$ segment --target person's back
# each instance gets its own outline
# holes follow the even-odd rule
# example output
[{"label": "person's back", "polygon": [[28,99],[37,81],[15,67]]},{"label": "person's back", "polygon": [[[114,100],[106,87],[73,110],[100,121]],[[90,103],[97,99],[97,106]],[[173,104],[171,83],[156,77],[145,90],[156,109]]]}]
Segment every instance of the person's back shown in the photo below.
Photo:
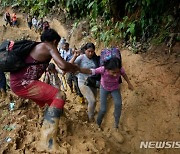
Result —
[{"label": "person's back", "polygon": [[50,85],[43,82],[39,81],[39,79],[44,72],[46,68],[45,64],[35,64],[38,62],[45,63],[50,61],[52,57],[59,68],[65,71],[70,71],[74,72],[80,69],[76,66],[66,62],[60,56],[57,49],[58,42],[60,41],[60,37],[56,31],[52,29],[47,29],[49,30],[44,31],[40,38],[42,42],[35,46],[35,47],[26,58],[26,62],[34,63],[33,65],[29,65],[22,69],[16,72],[11,72],[10,77],[11,87],[14,93],[23,98],[30,99],[35,102],[41,107],[47,104],[48,106],[47,110],[45,111],[43,124],[41,130],[40,141],[38,144],[37,151],[47,151],[51,153],[59,152],[62,150],[58,145],[56,141],[57,132],[59,119],[62,114],[63,109],[65,102],[65,94],[58,89]]}]

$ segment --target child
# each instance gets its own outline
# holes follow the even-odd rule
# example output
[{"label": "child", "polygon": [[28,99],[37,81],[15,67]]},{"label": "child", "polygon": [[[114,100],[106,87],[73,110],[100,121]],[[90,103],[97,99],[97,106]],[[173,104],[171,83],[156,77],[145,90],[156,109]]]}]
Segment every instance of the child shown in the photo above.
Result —
[{"label": "child", "polygon": [[133,87],[128,78],[124,70],[121,65],[121,61],[120,59],[116,57],[113,57],[111,58],[105,62],[104,61],[104,66],[94,69],[89,69],[91,70],[81,68],[80,72],[81,72],[94,75],[95,74],[101,74],[101,78],[100,93],[100,110],[98,114],[97,121],[98,126],[100,127],[104,116],[106,112],[107,108],[107,97],[110,92],[114,100],[115,110],[114,108],[115,127],[116,128],[118,128],[120,116],[121,114],[122,105],[121,92],[120,94],[119,79],[121,74],[128,84],[128,88],[132,90],[133,90]]},{"label": "child", "polygon": [[47,69],[47,71],[45,75],[45,79],[44,77],[45,82],[59,89],[61,88],[61,82],[58,76],[58,73],[55,67],[55,64],[51,63],[50,63]]}]

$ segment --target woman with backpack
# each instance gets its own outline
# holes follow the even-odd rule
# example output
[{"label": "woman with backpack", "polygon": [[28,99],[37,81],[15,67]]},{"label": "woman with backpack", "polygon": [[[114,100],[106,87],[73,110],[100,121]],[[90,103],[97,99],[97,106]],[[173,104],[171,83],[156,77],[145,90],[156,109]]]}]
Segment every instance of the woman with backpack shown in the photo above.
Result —
[{"label": "woman with backpack", "polygon": [[[94,113],[96,105],[96,102],[97,88],[90,85],[88,86],[86,82],[88,77],[91,75],[80,73],[78,75],[78,84],[82,94],[87,99],[88,103],[88,114],[89,122],[95,121],[94,120]],[[70,61],[70,63],[74,63],[78,65],[79,67],[84,68],[90,69],[94,69],[98,67],[98,59],[96,54],[95,53],[95,45],[92,43],[88,43],[84,46],[85,52],[86,53],[79,56],[80,53],[78,53],[76,52],[73,57]]]},{"label": "woman with backpack", "polygon": [[[27,99],[31,99],[33,101],[41,107],[45,106],[46,103],[48,106],[47,110],[45,111],[42,126],[40,131],[40,135],[39,140],[36,147],[38,152],[59,153],[63,153],[66,151],[64,148],[60,147],[56,139],[57,137],[60,117],[62,116],[64,106],[66,98],[64,92],[50,85],[39,80],[45,71],[47,67],[52,58],[59,68],[60,69],[66,72],[74,72],[79,71],[79,67],[78,67],[63,60],[58,53],[57,46],[61,38],[59,34],[53,29],[48,29],[41,34],[41,43],[36,44],[27,54],[23,60],[26,64],[24,67],[14,72],[14,71],[10,73],[10,83],[11,89],[14,93],[20,97]],[[12,51],[10,52],[16,52]]]}]

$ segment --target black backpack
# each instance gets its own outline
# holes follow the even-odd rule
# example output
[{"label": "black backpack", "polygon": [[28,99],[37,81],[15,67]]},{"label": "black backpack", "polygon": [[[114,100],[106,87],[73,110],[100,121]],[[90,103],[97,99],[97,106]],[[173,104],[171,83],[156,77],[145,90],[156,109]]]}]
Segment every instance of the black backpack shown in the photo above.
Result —
[{"label": "black backpack", "polygon": [[[99,84],[100,78],[101,80],[101,75],[99,74],[94,74],[96,75],[92,75],[88,77],[85,83],[85,85],[90,87],[99,88],[100,85]],[[92,58],[93,61],[96,66],[97,69],[100,65],[100,56],[97,56],[95,53],[94,56]]]},{"label": "black backpack", "polygon": [[15,41],[11,51],[9,51],[9,49],[10,41],[6,40],[0,46],[0,70],[4,72],[12,72],[17,71],[28,65],[32,65],[34,64],[29,64],[25,63],[25,59],[29,54],[32,50],[39,42],[37,42],[30,40],[25,40]]}]

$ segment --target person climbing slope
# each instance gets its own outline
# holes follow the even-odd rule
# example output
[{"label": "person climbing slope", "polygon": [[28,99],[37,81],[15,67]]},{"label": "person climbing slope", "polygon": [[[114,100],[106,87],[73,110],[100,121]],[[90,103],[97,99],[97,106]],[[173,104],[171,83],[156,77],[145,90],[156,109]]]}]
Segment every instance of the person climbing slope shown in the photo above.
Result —
[{"label": "person climbing slope", "polygon": [[63,153],[56,140],[59,121],[61,114],[62,116],[63,109],[65,102],[66,97],[64,93],[58,89],[50,85],[39,80],[42,75],[47,67],[49,62],[52,58],[60,69],[69,72],[75,72],[79,70],[77,66],[69,63],[63,60],[60,56],[57,49],[58,42],[59,42],[61,37],[59,35],[55,30],[51,29],[47,29],[42,33],[41,38],[42,42],[36,45],[25,59],[26,63],[33,63],[33,65],[28,65],[24,68],[18,71],[10,73],[10,85],[13,92],[20,97],[30,99],[37,103],[41,108],[46,104],[49,106],[44,114],[44,119],[40,133],[40,140],[36,147],[38,151],[43,151]]},{"label": "person climbing slope", "polygon": [[[99,67],[95,69],[88,69],[82,68],[81,67],[80,72],[88,74],[93,74],[91,75],[97,74],[101,74],[100,89],[100,111],[98,112],[97,123],[100,128],[101,126],[101,124],[105,114],[106,114],[107,108],[107,98],[109,94],[111,94],[113,98],[114,102],[114,116],[115,122],[114,126],[118,131],[120,117],[122,108],[122,100],[120,90],[120,86],[119,82],[121,74],[128,84],[128,88],[133,91],[133,87],[128,77],[125,72],[124,67],[123,69],[122,64],[119,52],[120,51],[116,48],[112,48],[114,49],[104,49],[104,54],[107,51],[108,54],[103,57],[103,66]],[[120,134],[121,141],[123,141],[123,138]],[[113,53],[117,52],[116,53],[116,54]]]}]

